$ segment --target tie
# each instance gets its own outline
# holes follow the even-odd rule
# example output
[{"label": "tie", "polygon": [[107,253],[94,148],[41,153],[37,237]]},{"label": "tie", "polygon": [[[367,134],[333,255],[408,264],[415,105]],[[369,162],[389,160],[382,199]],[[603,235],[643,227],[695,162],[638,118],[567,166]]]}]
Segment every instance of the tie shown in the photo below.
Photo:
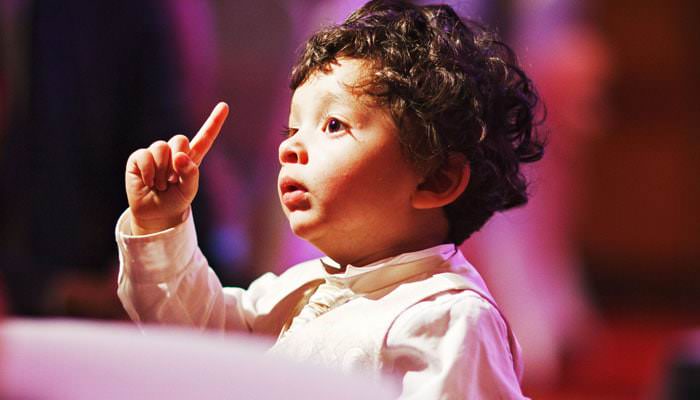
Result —
[{"label": "tie", "polygon": [[318,287],[298,314],[293,319],[288,329],[282,331],[278,340],[282,340],[292,332],[296,330],[325,313],[347,302],[357,295],[349,288],[337,286],[337,285],[326,281]]}]

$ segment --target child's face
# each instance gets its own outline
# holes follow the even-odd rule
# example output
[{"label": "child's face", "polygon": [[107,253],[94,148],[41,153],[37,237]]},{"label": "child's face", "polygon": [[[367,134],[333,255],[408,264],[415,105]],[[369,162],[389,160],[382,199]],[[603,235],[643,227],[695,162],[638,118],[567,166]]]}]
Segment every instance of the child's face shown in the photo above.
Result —
[{"label": "child's face", "polygon": [[411,205],[411,197],[420,181],[420,176],[402,155],[396,126],[385,109],[372,105],[350,88],[370,70],[363,61],[352,59],[339,59],[328,73],[316,72],[293,94],[289,124],[291,136],[284,140],[279,147],[280,169],[278,190],[283,209],[295,234],[307,240],[338,262],[358,265],[388,256],[401,250],[402,243],[410,229],[411,216],[414,211]]}]

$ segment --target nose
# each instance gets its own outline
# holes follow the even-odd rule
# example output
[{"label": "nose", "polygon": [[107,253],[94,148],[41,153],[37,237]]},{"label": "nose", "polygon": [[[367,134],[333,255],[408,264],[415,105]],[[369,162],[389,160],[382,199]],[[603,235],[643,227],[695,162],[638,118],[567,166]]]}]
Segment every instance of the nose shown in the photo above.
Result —
[{"label": "nose", "polygon": [[299,138],[299,133],[286,139],[279,145],[279,160],[281,164],[297,164],[295,163],[306,164],[308,161],[308,154],[304,145]]}]

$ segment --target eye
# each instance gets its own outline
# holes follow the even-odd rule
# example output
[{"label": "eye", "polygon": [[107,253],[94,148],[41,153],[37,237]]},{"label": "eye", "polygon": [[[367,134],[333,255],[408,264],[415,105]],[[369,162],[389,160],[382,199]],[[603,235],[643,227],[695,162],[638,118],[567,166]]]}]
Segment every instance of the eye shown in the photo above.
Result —
[{"label": "eye", "polygon": [[326,124],[326,126],[324,130],[325,131],[329,133],[335,133],[342,132],[347,130],[347,128],[346,124],[335,118],[329,118]]}]

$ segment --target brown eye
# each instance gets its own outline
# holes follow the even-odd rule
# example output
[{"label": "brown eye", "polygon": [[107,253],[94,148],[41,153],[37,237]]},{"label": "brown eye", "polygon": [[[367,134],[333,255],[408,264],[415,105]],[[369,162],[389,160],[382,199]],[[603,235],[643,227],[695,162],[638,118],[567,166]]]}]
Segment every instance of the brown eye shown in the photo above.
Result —
[{"label": "brown eye", "polygon": [[329,133],[334,133],[341,132],[347,129],[344,123],[335,118],[330,118],[327,123],[326,127],[326,131]]}]

